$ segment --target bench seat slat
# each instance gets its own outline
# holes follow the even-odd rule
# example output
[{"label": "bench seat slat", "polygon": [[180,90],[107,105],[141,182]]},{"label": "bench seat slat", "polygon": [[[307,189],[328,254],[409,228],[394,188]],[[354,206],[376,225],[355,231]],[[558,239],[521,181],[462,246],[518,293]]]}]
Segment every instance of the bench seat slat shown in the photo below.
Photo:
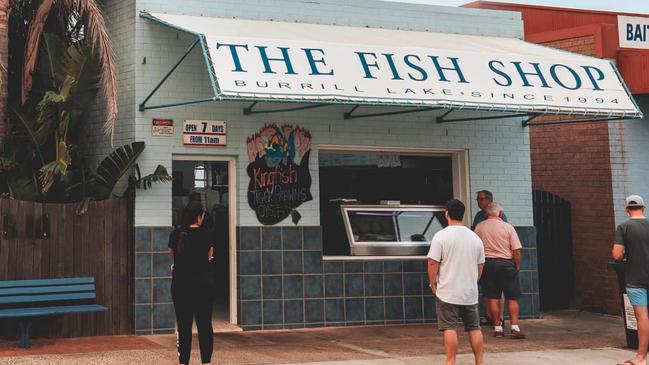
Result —
[{"label": "bench seat slat", "polygon": [[85,292],[96,290],[94,284],[86,284],[84,285],[68,285],[58,286],[36,287],[17,287],[4,289],[0,289],[0,297],[9,295],[28,294],[37,294],[60,293]]},{"label": "bench seat slat", "polygon": [[41,286],[54,286],[59,285],[82,284],[94,284],[94,277],[80,277],[78,278],[47,279],[28,280],[6,281],[0,281],[0,288],[24,287]]},{"label": "bench seat slat", "polygon": [[0,304],[21,303],[38,302],[71,300],[92,299],[96,297],[94,292],[85,292],[83,293],[59,294],[37,295],[30,295],[14,296],[0,297]]},{"label": "bench seat slat", "polygon": [[65,306],[53,307],[20,308],[14,309],[8,309],[0,310],[0,318],[28,317],[61,314],[81,312],[92,312],[107,311],[109,308],[95,304],[90,304],[88,305]]}]

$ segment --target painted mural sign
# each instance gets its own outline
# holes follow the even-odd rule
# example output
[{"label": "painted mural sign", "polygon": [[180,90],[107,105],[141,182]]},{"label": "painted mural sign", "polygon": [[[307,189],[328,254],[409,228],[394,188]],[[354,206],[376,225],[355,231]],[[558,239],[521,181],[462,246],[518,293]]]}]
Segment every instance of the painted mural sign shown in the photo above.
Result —
[{"label": "painted mural sign", "polygon": [[250,178],[248,190],[248,204],[255,212],[258,219],[262,224],[271,225],[279,223],[290,215],[294,224],[299,222],[301,215],[296,209],[302,204],[313,199],[310,189],[312,181],[309,170],[309,161],[311,136],[308,131],[297,126],[287,125],[279,126],[273,124],[265,126],[259,133],[247,138],[247,147],[249,162],[247,173]]}]

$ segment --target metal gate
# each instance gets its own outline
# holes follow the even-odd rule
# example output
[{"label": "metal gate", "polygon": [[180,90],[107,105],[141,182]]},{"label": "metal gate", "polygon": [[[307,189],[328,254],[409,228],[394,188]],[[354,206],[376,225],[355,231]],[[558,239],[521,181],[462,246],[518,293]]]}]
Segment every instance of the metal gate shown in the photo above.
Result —
[{"label": "metal gate", "polygon": [[541,310],[545,311],[569,308],[574,295],[574,281],[572,247],[571,220],[571,211],[570,202],[548,192],[536,190],[533,193],[534,221],[537,234],[537,246],[539,281],[539,290]]}]

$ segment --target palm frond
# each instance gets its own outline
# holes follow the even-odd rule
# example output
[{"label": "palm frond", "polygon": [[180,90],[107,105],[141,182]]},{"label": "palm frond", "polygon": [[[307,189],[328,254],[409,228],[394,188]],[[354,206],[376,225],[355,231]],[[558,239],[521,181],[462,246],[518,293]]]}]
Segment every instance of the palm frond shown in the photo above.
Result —
[{"label": "palm frond", "polygon": [[[105,102],[106,118],[104,125],[104,132],[111,136],[112,141],[117,113],[118,88],[116,58],[105,20],[96,0],[57,0],[55,4],[57,9],[56,14],[61,17],[78,16],[84,25],[84,33],[88,42],[96,48],[99,55],[102,73],[101,80],[101,86]],[[43,0],[29,28],[26,44],[22,83],[21,100],[24,105],[32,88],[33,81],[32,76],[36,65],[38,49],[45,22],[52,8],[54,0]],[[58,19],[60,23],[64,23],[70,19]]]},{"label": "palm frond", "polygon": [[35,16],[30,25],[27,36],[25,45],[25,54],[23,68],[21,95],[21,102],[23,105],[27,101],[30,90],[31,92],[33,81],[33,73],[36,66],[39,46],[44,26],[53,4],[53,0],[43,0],[36,12]]},{"label": "palm frond", "polygon": [[116,58],[107,26],[100,7],[96,0],[58,0],[57,5],[61,5],[66,11],[61,12],[65,14],[68,9],[79,14],[85,26],[84,31],[88,40],[93,46],[97,48],[101,62],[102,72],[101,83],[103,95],[106,103],[106,120],[104,126],[105,133],[111,136],[111,141],[113,136],[117,111],[118,86]]}]

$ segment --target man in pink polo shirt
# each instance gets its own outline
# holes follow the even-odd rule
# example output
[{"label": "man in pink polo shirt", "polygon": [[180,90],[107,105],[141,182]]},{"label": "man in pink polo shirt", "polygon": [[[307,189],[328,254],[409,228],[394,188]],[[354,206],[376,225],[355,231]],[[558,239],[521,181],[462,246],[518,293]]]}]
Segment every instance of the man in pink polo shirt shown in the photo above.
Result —
[{"label": "man in pink polo shirt", "polygon": [[[488,218],[476,226],[475,233],[483,240],[486,261],[483,275],[480,282],[483,290],[483,296],[488,299],[491,318],[501,318],[499,301],[503,293],[507,302],[511,325],[511,336],[516,339],[526,338],[518,326],[519,308],[517,300],[521,295],[521,290],[518,278],[521,262],[521,244],[518,236],[513,226],[499,218],[502,208],[498,203],[490,202],[486,209]],[[504,337],[504,328],[500,323],[494,327],[494,336],[499,337]]]}]

